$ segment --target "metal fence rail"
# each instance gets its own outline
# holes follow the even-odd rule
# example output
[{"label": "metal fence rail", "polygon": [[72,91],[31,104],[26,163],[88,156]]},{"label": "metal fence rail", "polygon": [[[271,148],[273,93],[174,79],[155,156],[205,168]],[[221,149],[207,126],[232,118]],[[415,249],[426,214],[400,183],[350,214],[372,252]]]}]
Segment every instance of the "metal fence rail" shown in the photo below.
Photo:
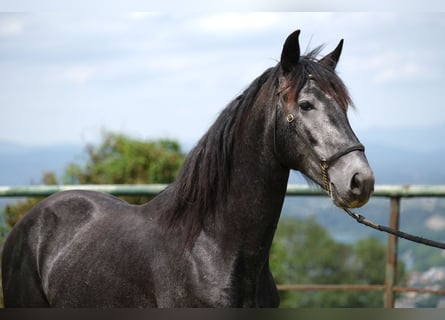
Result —
[{"label": "metal fence rail", "polygon": [[[397,268],[398,238],[388,234],[385,277],[385,283],[381,285],[352,285],[348,284],[334,285],[302,285],[288,284],[278,285],[278,290],[355,290],[359,291],[364,290],[380,290],[385,292],[385,307],[390,308],[394,307],[396,292],[408,292],[427,293],[445,295],[445,290],[434,290],[418,288],[409,288],[397,287],[395,283]],[[0,186],[0,197],[45,197],[60,191],[79,189],[84,190],[91,190],[103,192],[119,196],[153,196],[159,193],[167,187],[167,185],[159,184],[153,184],[151,185],[45,185],[23,186]],[[373,197],[382,197],[390,199],[388,226],[397,230],[399,229],[400,205],[401,198],[428,197],[445,197],[445,185],[376,185]],[[286,196],[326,196],[325,191],[305,185],[288,185]]]},{"label": "metal fence rail", "polygon": [[[130,196],[128,195],[139,196],[156,195],[168,186],[164,184],[155,184],[125,185],[41,185],[19,186],[0,186],[0,197],[45,197],[57,192],[76,189],[79,190],[91,190],[104,192],[119,196]],[[404,198],[417,197],[445,197],[445,185],[376,185],[374,190],[373,197],[385,197],[389,198],[396,197]],[[288,184],[286,196],[323,196],[327,194],[322,189],[304,185]]]}]

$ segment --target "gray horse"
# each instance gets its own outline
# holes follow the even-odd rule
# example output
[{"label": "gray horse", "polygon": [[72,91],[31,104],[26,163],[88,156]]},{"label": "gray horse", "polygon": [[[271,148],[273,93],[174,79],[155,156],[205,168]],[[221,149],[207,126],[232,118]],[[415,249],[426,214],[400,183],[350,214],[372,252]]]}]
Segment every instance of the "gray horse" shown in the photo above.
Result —
[{"label": "gray horse", "polygon": [[363,147],[352,130],[347,118],[347,108],[351,103],[347,89],[335,72],[342,48],[343,41],[327,56],[318,60],[319,49],[300,56],[299,31],[294,31],[285,42],[279,63],[262,74],[239,96],[229,104],[187,157],[175,182],[151,201],[141,206],[131,205],[107,194],[84,191],[61,192],[47,198],[33,208],[12,230],[4,246],[2,269],[5,307],[274,307],[279,305],[279,297],[269,266],[269,253],[284,200],[290,169],[297,170],[322,187],[328,187],[334,203],[340,207],[359,207],[367,202],[373,190],[374,178],[365,156]]}]

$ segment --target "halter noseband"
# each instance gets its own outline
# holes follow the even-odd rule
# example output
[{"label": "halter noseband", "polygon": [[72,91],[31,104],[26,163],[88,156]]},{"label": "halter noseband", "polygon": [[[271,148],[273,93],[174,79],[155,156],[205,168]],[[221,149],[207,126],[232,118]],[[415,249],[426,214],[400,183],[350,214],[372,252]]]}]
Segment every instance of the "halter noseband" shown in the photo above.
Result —
[{"label": "halter noseband", "polygon": [[[303,133],[301,129],[297,126],[293,124],[293,128],[297,134],[299,138],[303,141],[314,157],[318,159],[320,165],[323,184],[324,190],[331,196],[330,180],[328,172],[329,166],[343,156],[351,152],[356,151],[360,151],[364,152],[365,148],[361,143],[358,143],[341,150],[326,158],[319,155],[314,148],[308,139]],[[291,112],[286,117],[287,121],[290,125],[294,123],[295,116]],[[279,97],[279,102],[277,103],[282,103],[281,92],[279,89],[278,93]],[[314,79],[314,76],[312,74],[308,74],[306,79]]]}]

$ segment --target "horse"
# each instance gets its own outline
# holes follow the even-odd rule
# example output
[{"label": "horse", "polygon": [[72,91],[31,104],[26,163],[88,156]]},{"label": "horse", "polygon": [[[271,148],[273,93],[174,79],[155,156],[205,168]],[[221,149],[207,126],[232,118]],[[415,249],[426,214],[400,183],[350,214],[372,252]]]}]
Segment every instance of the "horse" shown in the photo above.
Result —
[{"label": "horse", "polygon": [[362,207],[369,199],[374,189],[374,177],[364,152],[364,148],[351,128],[347,115],[348,107],[353,106],[348,90],[335,71],[343,46],[343,39],[332,52],[320,58],[322,46],[304,54],[300,53],[298,30],[291,33],[284,42],[280,59],[275,66],[267,69],[221,111],[216,120],[187,156],[174,182],[149,202],[142,205],[132,205],[105,193],[76,190],[61,192],[51,195],[32,208],[11,230],[3,249],[2,274],[5,307],[279,307],[279,296],[269,265],[269,253],[284,201],[290,170],[295,170],[323,188],[327,188],[334,204],[342,208]]}]

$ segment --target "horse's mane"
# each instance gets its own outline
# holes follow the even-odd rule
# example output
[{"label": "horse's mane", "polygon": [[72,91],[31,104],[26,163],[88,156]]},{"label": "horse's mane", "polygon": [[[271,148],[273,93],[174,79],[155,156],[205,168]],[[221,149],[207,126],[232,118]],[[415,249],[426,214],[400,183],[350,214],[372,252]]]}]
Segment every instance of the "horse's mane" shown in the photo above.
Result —
[{"label": "horse's mane", "polygon": [[226,201],[226,197],[230,183],[232,170],[233,147],[237,137],[242,133],[245,121],[262,87],[276,70],[278,68],[270,68],[250,84],[247,89],[230,103],[220,114],[214,123],[187,156],[179,172],[176,180],[170,187],[173,197],[165,214],[165,218],[170,227],[177,225],[182,225],[188,235],[188,240],[193,240],[198,234],[207,218],[211,217],[215,212],[217,204]]},{"label": "horse's mane", "polygon": [[[270,91],[269,95],[275,95],[280,74],[280,64],[267,70],[257,78],[236,98],[221,112],[217,119],[186,158],[175,182],[169,186],[170,194],[174,197],[169,202],[167,209],[163,216],[163,221],[167,222],[168,227],[181,226],[187,236],[187,243],[192,242],[199,234],[206,220],[211,218],[215,215],[217,205],[226,201],[232,175],[233,147],[246,124],[245,120],[248,116],[263,87]],[[297,68],[292,72],[291,82],[297,93],[304,85],[308,73],[312,74],[323,90],[334,98],[345,110],[351,102],[347,89],[332,69],[321,65],[316,58],[320,51],[320,47],[301,57]]]}]

